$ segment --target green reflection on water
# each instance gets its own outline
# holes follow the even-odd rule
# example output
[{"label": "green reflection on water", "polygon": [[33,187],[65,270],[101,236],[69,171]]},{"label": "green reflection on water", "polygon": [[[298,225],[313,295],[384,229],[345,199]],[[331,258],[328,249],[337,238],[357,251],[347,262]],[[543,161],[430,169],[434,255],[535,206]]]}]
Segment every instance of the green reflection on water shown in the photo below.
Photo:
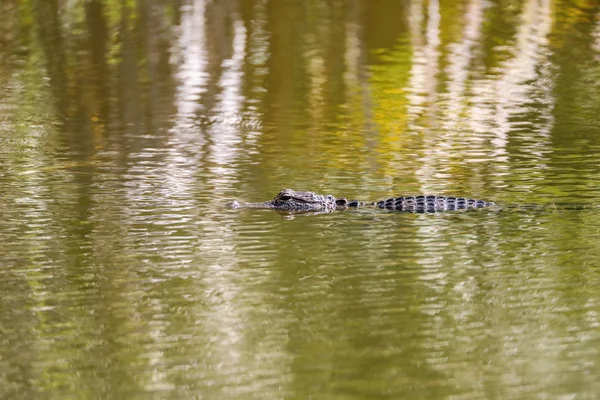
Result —
[{"label": "green reflection on water", "polygon": [[[91,0],[84,2],[0,1],[4,23],[0,29],[0,204],[4,212],[1,224],[0,396],[8,398],[126,397],[287,398],[593,397],[598,391],[598,336],[600,240],[597,188],[600,181],[599,98],[600,10],[596,2],[397,2],[393,1],[319,2],[116,2]],[[589,206],[581,211],[547,208],[423,215],[361,210],[286,219],[269,210],[227,210],[225,201],[264,201],[286,187],[368,200],[421,192],[473,196],[505,203],[576,203]]]}]

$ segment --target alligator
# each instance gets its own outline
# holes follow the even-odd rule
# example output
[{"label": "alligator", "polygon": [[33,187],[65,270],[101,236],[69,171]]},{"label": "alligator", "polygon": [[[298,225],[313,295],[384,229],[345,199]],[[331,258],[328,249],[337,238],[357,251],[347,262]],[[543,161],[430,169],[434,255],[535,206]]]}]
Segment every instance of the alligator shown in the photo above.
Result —
[{"label": "alligator", "polygon": [[352,208],[369,207],[398,211],[418,213],[431,213],[455,210],[464,210],[494,207],[495,202],[460,197],[429,195],[398,197],[375,202],[367,202],[356,200],[348,200],[344,197],[337,198],[331,195],[324,195],[308,191],[295,191],[291,189],[283,189],[273,200],[257,203],[240,203],[236,201],[229,203],[230,208],[245,208],[270,209],[290,213],[325,213]]}]

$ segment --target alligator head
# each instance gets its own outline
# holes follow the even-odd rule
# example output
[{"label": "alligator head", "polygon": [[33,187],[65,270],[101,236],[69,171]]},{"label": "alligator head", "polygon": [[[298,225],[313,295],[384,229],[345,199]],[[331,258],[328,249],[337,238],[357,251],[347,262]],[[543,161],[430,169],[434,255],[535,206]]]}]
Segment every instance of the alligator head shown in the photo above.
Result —
[{"label": "alligator head", "polygon": [[284,189],[272,200],[259,203],[241,203],[234,201],[228,204],[233,208],[247,208],[270,209],[292,212],[330,212],[334,211],[338,208],[345,208],[349,206],[349,202],[344,198],[336,198],[331,195],[323,195],[308,191],[295,191],[291,189]]}]

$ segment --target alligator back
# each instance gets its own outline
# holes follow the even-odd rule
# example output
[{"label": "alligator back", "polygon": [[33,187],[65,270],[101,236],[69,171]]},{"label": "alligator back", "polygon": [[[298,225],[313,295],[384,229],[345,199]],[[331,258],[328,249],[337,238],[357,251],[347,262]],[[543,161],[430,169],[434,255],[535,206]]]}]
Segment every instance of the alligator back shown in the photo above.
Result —
[{"label": "alligator back", "polygon": [[422,195],[418,196],[414,196],[391,198],[373,203],[374,206],[383,209],[422,213],[438,212],[456,210],[476,209],[494,206],[496,203],[481,200],[449,196]]}]

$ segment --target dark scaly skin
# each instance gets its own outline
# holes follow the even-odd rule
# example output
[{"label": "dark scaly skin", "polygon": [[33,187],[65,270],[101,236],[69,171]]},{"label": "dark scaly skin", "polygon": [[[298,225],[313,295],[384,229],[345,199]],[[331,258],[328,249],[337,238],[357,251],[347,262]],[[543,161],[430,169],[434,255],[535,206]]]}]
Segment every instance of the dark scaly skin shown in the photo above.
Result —
[{"label": "dark scaly skin", "polygon": [[419,212],[439,212],[471,209],[486,208],[496,205],[492,202],[481,200],[449,196],[441,196],[430,195],[426,196],[415,196],[392,198],[374,203],[375,206],[380,208],[398,211]]},{"label": "dark scaly skin", "polygon": [[350,201],[343,197],[337,198],[331,195],[322,195],[312,192],[295,191],[291,189],[284,189],[272,200],[260,203],[240,203],[236,201],[228,204],[233,208],[248,208],[271,209],[292,212],[332,212],[336,210],[342,210],[367,206],[384,209],[407,212],[426,213],[483,208],[494,206],[493,202],[449,196],[419,196],[399,197],[371,203],[354,200]]}]

